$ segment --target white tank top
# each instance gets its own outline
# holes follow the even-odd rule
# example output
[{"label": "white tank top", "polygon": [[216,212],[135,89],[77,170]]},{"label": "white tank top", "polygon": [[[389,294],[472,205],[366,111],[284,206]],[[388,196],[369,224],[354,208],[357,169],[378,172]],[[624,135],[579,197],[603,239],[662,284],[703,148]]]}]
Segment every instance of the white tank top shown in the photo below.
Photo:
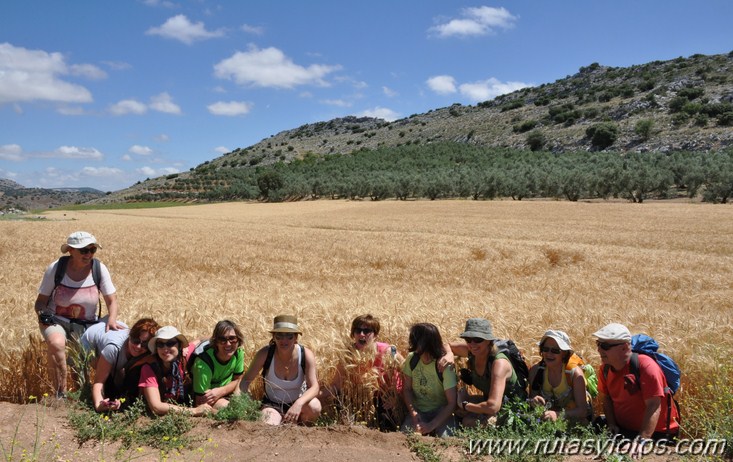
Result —
[{"label": "white tank top", "polygon": [[297,366],[298,374],[294,380],[285,380],[278,378],[275,374],[275,362],[277,359],[277,354],[273,355],[272,362],[266,375],[265,380],[265,389],[267,398],[271,401],[280,404],[291,404],[300,397],[303,391],[303,386],[305,379],[303,370],[301,366],[301,358],[302,350],[300,346],[296,344],[295,347],[298,353]]}]

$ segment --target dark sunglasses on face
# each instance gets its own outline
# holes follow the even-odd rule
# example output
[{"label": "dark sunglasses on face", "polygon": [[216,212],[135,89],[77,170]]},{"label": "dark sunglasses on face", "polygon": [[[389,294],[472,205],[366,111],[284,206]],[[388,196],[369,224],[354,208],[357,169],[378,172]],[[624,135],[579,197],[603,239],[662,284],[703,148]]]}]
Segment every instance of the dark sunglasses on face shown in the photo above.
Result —
[{"label": "dark sunglasses on face", "polygon": [[287,340],[291,340],[294,338],[295,334],[291,333],[275,333],[275,336],[276,340],[281,340],[285,339]]},{"label": "dark sunglasses on face", "polygon": [[129,342],[136,346],[141,346],[144,342],[143,340],[139,338],[129,337]]},{"label": "dark sunglasses on face", "polygon": [[559,354],[563,351],[559,348],[553,347],[546,347],[544,346],[540,348],[540,349],[542,353],[548,353]]},{"label": "dark sunglasses on face", "polygon": [[486,340],[482,338],[472,338],[468,337],[470,338],[465,338],[465,341],[468,343],[480,343]]},{"label": "dark sunglasses on face", "polygon": [[164,342],[156,342],[156,348],[160,349],[166,347],[170,348],[174,347],[178,345],[178,340],[176,339],[172,339]]},{"label": "dark sunglasses on face", "polygon": [[231,343],[235,343],[239,342],[237,336],[233,335],[232,336],[222,337],[217,337],[217,342],[221,344]]},{"label": "dark sunglasses on face", "polygon": [[78,249],[79,253],[83,255],[89,254],[89,253],[93,254],[96,253],[97,249],[97,247],[91,247],[89,248],[84,248]]},{"label": "dark sunglasses on face", "polygon": [[597,347],[605,351],[607,351],[617,346],[622,345],[624,344],[622,343],[615,343],[601,342],[597,342]]},{"label": "dark sunglasses on face", "polygon": [[374,330],[370,328],[356,328],[354,332],[356,334],[361,334],[368,335],[374,332]]}]

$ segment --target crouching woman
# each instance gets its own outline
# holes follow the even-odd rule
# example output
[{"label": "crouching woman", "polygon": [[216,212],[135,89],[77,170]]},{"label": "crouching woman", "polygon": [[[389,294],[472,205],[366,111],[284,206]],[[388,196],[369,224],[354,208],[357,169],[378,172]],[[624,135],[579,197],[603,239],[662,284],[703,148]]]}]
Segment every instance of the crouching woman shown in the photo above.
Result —
[{"label": "crouching woman", "polygon": [[185,366],[186,361],[197,344],[191,343],[173,326],[165,326],[160,328],[147,344],[154,358],[152,362],[143,365],[140,372],[139,387],[150,411],[158,415],[165,415],[171,412],[181,412],[190,414],[194,416],[201,416],[212,411],[212,407],[206,403],[201,404],[193,408],[182,405],[190,403],[190,385],[191,381]]},{"label": "crouching woman", "polygon": [[267,346],[262,347],[256,354],[241,383],[241,391],[247,394],[250,385],[261,371],[265,386],[265,395],[262,401],[262,417],[264,422],[270,425],[279,425],[283,423],[313,423],[321,414],[321,404],[317,397],[319,393],[319,385],[317,379],[315,358],[313,352],[298,343],[298,336],[302,334],[297,322],[297,317],[293,315],[278,315],[274,319],[272,338]]},{"label": "crouching woman", "polygon": [[436,361],[446,354],[441,336],[437,327],[429,323],[418,323],[411,327],[409,335],[409,353],[403,365],[404,380],[403,395],[408,412],[401,428],[404,432],[415,431],[423,435],[435,435],[439,437],[451,436],[455,427],[453,413],[456,407],[456,390],[457,378],[453,366],[446,367],[442,373],[438,372]]}]

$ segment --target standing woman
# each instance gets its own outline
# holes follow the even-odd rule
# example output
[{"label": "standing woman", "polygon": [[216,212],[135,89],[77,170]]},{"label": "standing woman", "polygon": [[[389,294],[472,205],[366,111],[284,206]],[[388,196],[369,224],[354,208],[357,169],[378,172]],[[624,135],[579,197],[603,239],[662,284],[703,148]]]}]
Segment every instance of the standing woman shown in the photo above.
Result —
[{"label": "standing woman", "polygon": [[140,372],[139,387],[150,411],[160,416],[165,415],[172,411],[188,413],[194,416],[201,416],[208,412],[212,411],[212,407],[204,403],[193,408],[182,406],[190,401],[190,383],[185,364],[187,359],[195,348],[196,343],[189,343],[186,338],[173,326],[165,326],[160,328],[148,342],[148,348],[155,358],[153,362],[143,365]]},{"label": "standing woman", "polygon": [[80,340],[83,347],[88,351],[94,351],[96,360],[94,382],[92,386],[92,402],[96,411],[101,412],[111,410],[119,410],[122,404],[120,399],[128,395],[124,381],[125,369],[128,364],[132,364],[134,359],[149,354],[147,343],[157,332],[159,325],[151,318],[142,318],[135,323],[131,329],[126,329],[105,331],[106,324],[102,323],[97,323],[85,331]]},{"label": "standing woman", "polygon": [[272,338],[269,344],[257,352],[241,383],[241,391],[246,393],[252,382],[261,371],[265,385],[265,395],[262,401],[262,416],[265,423],[272,425],[278,425],[282,423],[313,423],[321,414],[321,404],[317,397],[319,393],[319,385],[317,379],[315,357],[311,350],[298,344],[298,335],[302,334],[298,326],[296,315],[279,315],[274,318],[274,325],[271,331]]},{"label": "standing woman", "polygon": [[193,390],[195,397],[195,405],[206,403],[217,409],[223,408],[229,405],[228,396],[239,393],[239,386],[244,370],[244,352],[242,346],[244,339],[243,335],[235,323],[228,320],[222,320],[217,323],[208,345],[194,361],[192,370],[193,380]]},{"label": "standing woman", "polygon": [[457,378],[453,367],[446,367],[442,373],[438,373],[437,362],[445,353],[441,336],[437,327],[429,323],[418,323],[411,327],[409,335],[409,353],[402,367],[404,375],[403,395],[408,414],[403,422],[402,431],[415,431],[423,435],[434,434],[439,437],[451,436],[455,426],[453,412],[456,407],[456,388]]},{"label": "standing woman", "polygon": [[[117,324],[118,309],[116,291],[106,266],[94,258],[97,249],[101,247],[94,236],[87,232],[77,231],[68,236],[66,243],[61,246],[61,253],[69,252],[69,256],[63,256],[49,265],[44,274],[35,303],[35,310],[38,315],[40,329],[48,346],[47,356],[49,373],[57,398],[65,398],[67,374],[66,354],[65,350],[67,338],[71,338],[72,334],[78,339],[89,324],[95,323],[98,319],[97,311],[101,292],[109,313],[106,322],[106,330],[116,330],[125,326]],[[98,275],[92,270],[98,267]]]}]

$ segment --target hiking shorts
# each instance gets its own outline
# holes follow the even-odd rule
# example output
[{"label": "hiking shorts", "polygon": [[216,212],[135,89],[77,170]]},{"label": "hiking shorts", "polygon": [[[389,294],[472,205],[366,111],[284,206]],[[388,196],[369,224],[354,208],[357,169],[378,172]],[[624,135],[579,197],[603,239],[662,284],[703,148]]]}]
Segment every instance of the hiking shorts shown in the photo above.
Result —
[{"label": "hiking shorts", "polygon": [[68,339],[79,339],[90,324],[82,324],[63,320],[56,318],[54,324],[44,327],[44,325],[40,325],[41,332],[45,340],[48,340],[48,337],[53,334],[63,334]]}]

